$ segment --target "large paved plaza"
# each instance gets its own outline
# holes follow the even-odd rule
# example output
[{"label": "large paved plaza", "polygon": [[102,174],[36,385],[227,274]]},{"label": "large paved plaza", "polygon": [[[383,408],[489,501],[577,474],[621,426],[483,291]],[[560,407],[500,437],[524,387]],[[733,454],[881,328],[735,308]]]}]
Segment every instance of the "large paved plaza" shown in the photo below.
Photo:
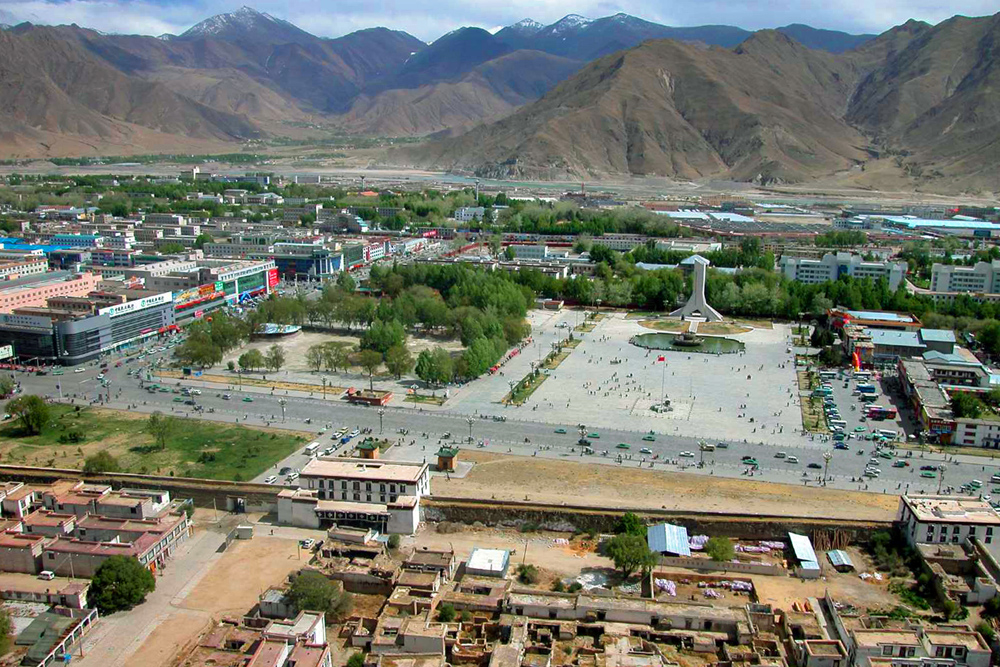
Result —
[{"label": "large paved plaza", "polygon": [[[803,442],[793,355],[789,346],[790,327],[780,324],[729,337],[745,342],[745,353],[717,355],[671,351],[648,351],[628,343],[633,335],[651,332],[622,313],[609,313],[592,332],[580,335],[582,341],[521,407],[505,407],[499,403],[509,389],[508,380],[518,380],[530,371],[530,362],[549,351],[552,341],[566,337],[568,329],[558,327],[563,322],[573,325],[580,316],[575,312],[534,312],[532,319],[535,342],[502,369],[505,375],[479,380],[459,390],[444,408],[450,411],[506,415],[510,418],[564,424],[645,431],[678,436],[794,445]],[[661,400],[661,390],[671,402],[672,411],[654,412],[650,407]],[[661,354],[666,362],[656,362]]]}]

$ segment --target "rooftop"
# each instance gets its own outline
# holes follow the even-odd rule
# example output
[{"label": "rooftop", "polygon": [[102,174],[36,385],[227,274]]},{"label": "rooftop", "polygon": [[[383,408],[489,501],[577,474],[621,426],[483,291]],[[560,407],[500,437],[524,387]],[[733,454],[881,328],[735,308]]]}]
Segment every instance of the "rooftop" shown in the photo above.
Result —
[{"label": "rooftop", "polygon": [[467,568],[477,570],[495,572],[502,572],[507,565],[509,560],[509,551],[500,549],[486,549],[475,547],[471,553],[467,562]]},{"label": "rooftop", "polygon": [[1000,525],[1000,516],[994,508],[990,506],[988,502],[976,499],[945,496],[914,496],[904,495],[901,500],[913,513],[919,522],[934,522],[993,525]]},{"label": "rooftop", "polygon": [[875,647],[886,644],[908,645],[917,646],[921,643],[917,633],[911,630],[892,630],[880,629],[868,630],[864,629],[862,630],[855,630],[853,634],[855,642],[859,647]]},{"label": "rooftop", "polygon": [[881,321],[903,323],[910,323],[914,322],[914,318],[907,314],[882,311],[870,311],[846,310],[845,312],[853,318],[871,321]]},{"label": "rooftop", "polygon": [[301,472],[301,477],[329,477],[376,481],[417,483],[427,470],[427,464],[411,464],[363,459],[321,457],[310,461]]},{"label": "rooftop", "polygon": [[931,630],[926,633],[927,640],[933,645],[962,646],[970,650],[974,650],[989,651],[989,648],[977,632],[965,631]]}]

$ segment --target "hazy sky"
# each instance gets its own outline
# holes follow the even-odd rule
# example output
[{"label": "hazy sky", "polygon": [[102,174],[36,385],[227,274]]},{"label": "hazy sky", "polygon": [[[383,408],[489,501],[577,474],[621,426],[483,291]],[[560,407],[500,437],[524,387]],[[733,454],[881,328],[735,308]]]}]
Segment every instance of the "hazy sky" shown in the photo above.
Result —
[{"label": "hazy sky", "polygon": [[[475,26],[492,29],[529,17],[543,23],[551,23],[571,12],[593,18],[624,12],[655,22],[678,26],[726,24],[753,30],[798,23],[857,33],[877,33],[913,18],[935,23],[957,14],[977,17],[998,11],[997,0],[955,0],[951,2],[920,0],[880,0],[872,3],[855,0],[535,0],[331,0],[325,2],[261,0],[250,6],[291,22],[316,35],[335,37],[363,28],[381,26],[404,30],[428,42],[460,26]],[[149,34],[180,33],[208,16],[238,9],[245,2],[218,0],[0,0],[0,22],[11,24],[26,21],[43,24],[75,24],[108,32]]]}]

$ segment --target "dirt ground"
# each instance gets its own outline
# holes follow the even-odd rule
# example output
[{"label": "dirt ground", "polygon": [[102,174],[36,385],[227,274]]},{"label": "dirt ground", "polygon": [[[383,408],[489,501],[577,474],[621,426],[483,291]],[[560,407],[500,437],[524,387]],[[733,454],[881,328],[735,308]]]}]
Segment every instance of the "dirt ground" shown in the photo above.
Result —
[{"label": "dirt ground", "polygon": [[164,619],[149,636],[138,651],[126,663],[127,667],[148,667],[152,665],[165,665],[186,651],[213,622],[202,614],[192,613],[179,610]]},{"label": "dirt ground", "polygon": [[[850,604],[862,609],[888,609],[899,604],[899,598],[888,591],[888,576],[879,583],[873,579],[866,581],[859,578],[859,572],[839,573],[829,566],[825,553],[819,553],[825,573],[822,578],[811,580],[801,580],[791,577],[779,577],[757,576],[752,577],[760,603],[768,603],[782,609],[791,609],[791,603],[795,601],[803,602],[809,597],[824,597],[826,591],[839,602]],[[874,568],[861,566],[868,563],[868,559],[857,548],[847,548],[851,558],[860,571],[874,572]]]},{"label": "dirt ground", "polygon": [[489,498],[562,504],[589,505],[602,508],[618,507],[719,512],[751,512],[769,515],[794,515],[831,519],[892,520],[899,502],[895,496],[723,478],[692,474],[600,465],[582,465],[571,462],[466,451],[462,457],[477,463],[464,479],[432,477],[432,494],[437,496],[484,499]]},{"label": "dirt ground", "polygon": [[[256,536],[253,540],[235,541],[182,601],[160,623],[131,658],[128,666],[143,667],[168,664],[187,650],[213,620],[229,615],[240,616],[253,606],[263,591],[284,581],[288,574],[304,566],[307,560],[298,560],[296,540]],[[202,511],[195,521],[205,522],[211,518]]]},{"label": "dirt ground", "polygon": [[216,616],[230,614],[242,614],[252,607],[265,590],[284,581],[288,574],[305,566],[308,562],[305,553],[299,560],[296,540],[256,536],[251,540],[242,540],[233,542],[222,557],[181,604],[183,608],[206,612]]},{"label": "dirt ground", "polygon": [[[404,538],[402,545],[412,545],[418,548],[441,549],[453,548],[458,561],[466,561],[473,548],[480,547],[516,550],[511,558],[512,568],[523,562],[542,566],[548,571],[560,576],[577,576],[583,568],[614,568],[611,560],[596,553],[593,544],[581,546],[580,538],[571,541],[572,535],[568,533],[547,532],[521,533],[508,529],[463,526],[459,533],[438,533],[438,524],[424,524],[414,538]],[[559,544],[559,539],[566,540],[569,544]]]}]

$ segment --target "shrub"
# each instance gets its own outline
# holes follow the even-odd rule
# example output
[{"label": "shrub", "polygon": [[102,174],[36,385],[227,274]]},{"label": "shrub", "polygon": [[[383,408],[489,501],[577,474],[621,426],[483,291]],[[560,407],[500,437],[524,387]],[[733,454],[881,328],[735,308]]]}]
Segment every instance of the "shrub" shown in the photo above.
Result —
[{"label": "shrub", "polygon": [[518,581],[524,584],[529,585],[537,583],[539,577],[539,573],[536,567],[530,564],[522,564],[518,566],[517,572],[518,576]]},{"label": "shrub", "polygon": [[553,583],[552,590],[555,592],[563,592],[567,589],[562,581],[558,579]]},{"label": "shrub", "polygon": [[582,583],[578,582],[572,582],[568,588],[569,592],[574,593],[579,592],[583,587]]},{"label": "shrub", "polygon": [[735,550],[733,544],[729,539],[721,537],[711,537],[705,545],[704,549],[706,554],[713,560],[718,561],[729,561],[733,559],[735,555]]},{"label": "shrub", "polygon": [[438,620],[445,623],[452,622],[456,616],[456,612],[453,606],[448,603],[443,603],[438,608]]},{"label": "shrub", "polygon": [[390,535],[387,541],[387,545],[391,550],[395,550],[399,548],[400,542],[400,538],[398,534]]}]

